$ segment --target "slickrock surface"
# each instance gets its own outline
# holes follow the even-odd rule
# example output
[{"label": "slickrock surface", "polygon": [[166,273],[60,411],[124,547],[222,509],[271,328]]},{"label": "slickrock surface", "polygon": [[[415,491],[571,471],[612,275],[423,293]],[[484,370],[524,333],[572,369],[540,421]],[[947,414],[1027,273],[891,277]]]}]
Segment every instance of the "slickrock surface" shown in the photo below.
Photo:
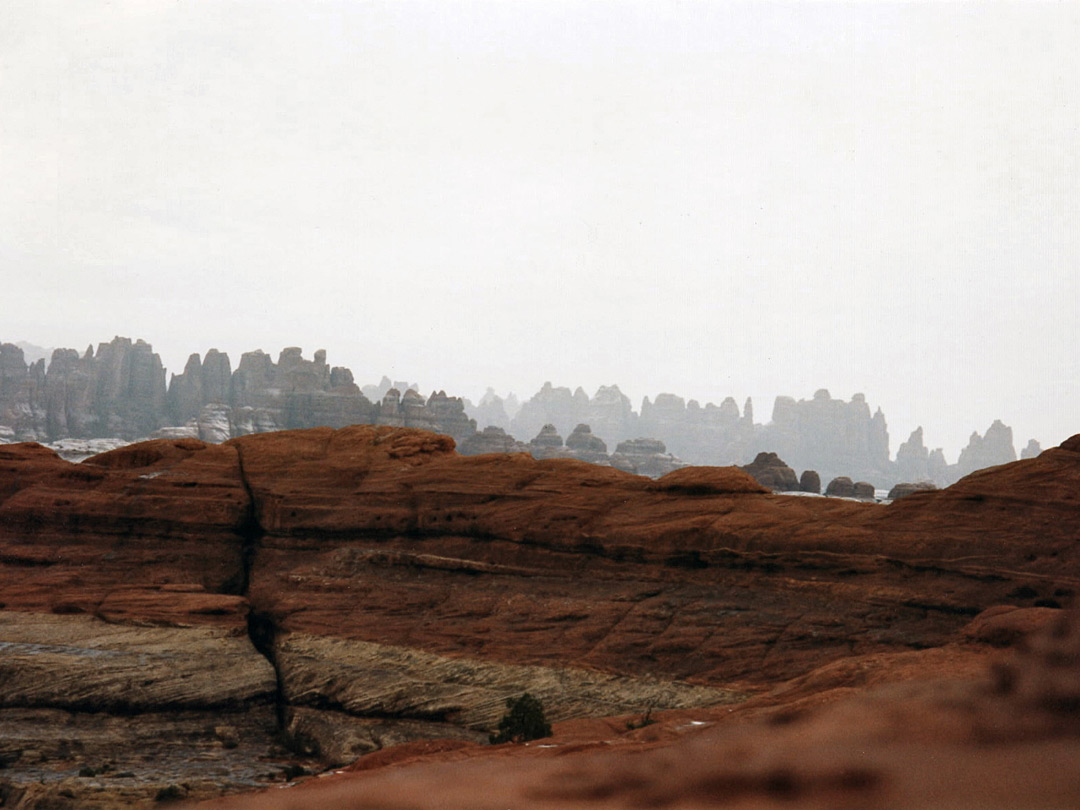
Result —
[{"label": "slickrock surface", "polygon": [[[828,807],[836,796],[883,807],[906,790],[939,744],[955,747],[958,779],[986,767],[970,750],[972,718],[990,711],[999,730],[1013,722],[1009,669],[973,682],[988,656],[1059,615],[1080,585],[1076,541],[1080,525],[1080,452],[1062,448],[970,476],[947,490],[915,493],[890,505],[773,495],[736,468],[684,468],[654,480],[570,459],[536,460],[524,454],[460,457],[449,437],[406,428],[356,426],[252,435],[214,446],[194,439],[165,439],[124,447],[73,466],[39,445],[0,445],[0,714],[17,739],[0,731],[0,798],[19,807],[154,806],[156,796],[198,798],[214,791],[242,789],[296,761],[309,768],[337,765],[386,745],[406,745],[364,756],[364,807],[541,807],[706,806],[720,795],[762,808],[801,798]],[[556,725],[555,747],[479,745],[496,724],[504,700],[528,691],[538,694]],[[106,750],[122,777],[77,776]],[[1058,766],[1075,750],[1055,736],[1041,753]],[[375,767],[414,757],[420,757],[407,779]],[[969,679],[957,687],[912,685],[925,676]],[[622,761],[589,752],[614,746],[643,751]],[[56,743],[58,724],[78,729],[78,746]],[[908,739],[892,760],[880,745]],[[721,736],[671,745],[722,726]],[[554,757],[574,750],[604,764]],[[661,722],[628,730],[654,712]]]},{"label": "slickrock surface", "polygon": [[1022,645],[988,670],[986,648],[952,644],[938,649],[863,657],[823,667],[738,707],[663,714],[654,725],[632,730],[614,723],[562,723],[551,738],[529,744],[485,748],[456,744],[400,746],[360,760],[355,766],[289,790],[207,802],[204,810],[298,810],[305,807],[398,810],[409,808],[555,810],[575,808],[736,808],[746,810],[789,808],[1024,809],[1075,808],[1080,789],[1080,616],[1055,614]]}]

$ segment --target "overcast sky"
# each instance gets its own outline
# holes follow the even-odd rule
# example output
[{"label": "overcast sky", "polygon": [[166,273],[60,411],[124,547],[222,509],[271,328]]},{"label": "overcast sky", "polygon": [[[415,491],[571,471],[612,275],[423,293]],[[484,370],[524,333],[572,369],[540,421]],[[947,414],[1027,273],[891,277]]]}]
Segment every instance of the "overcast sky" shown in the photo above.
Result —
[{"label": "overcast sky", "polygon": [[844,399],[859,391],[888,415],[893,451],[918,424],[952,461],[970,433],[999,417],[1014,427],[1018,448],[1032,436],[1049,446],[1080,430],[1080,166],[1080,3],[877,4],[629,2],[194,2],[0,1],[0,340],[82,348],[118,334],[150,341],[176,373],[190,352],[268,350],[297,345],[352,368],[361,385],[386,375],[477,399],[487,385],[528,398],[546,381],[588,390],[616,382],[635,402],[663,391],[715,402],[754,396],[758,421],[767,421],[776,394],[807,398],[823,386]]}]

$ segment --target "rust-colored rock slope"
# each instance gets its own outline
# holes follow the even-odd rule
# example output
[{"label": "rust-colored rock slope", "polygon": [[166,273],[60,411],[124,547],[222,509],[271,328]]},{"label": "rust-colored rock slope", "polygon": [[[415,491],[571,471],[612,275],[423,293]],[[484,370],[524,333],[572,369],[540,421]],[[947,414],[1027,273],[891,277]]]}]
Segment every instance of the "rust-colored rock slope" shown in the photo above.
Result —
[{"label": "rust-colored rock slope", "polygon": [[[458,456],[448,437],[415,430],[359,426],[251,435],[216,446],[189,439],[137,444],[72,465],[34,444],[0,446],[0,764],[0,797],[13,807],[153,806],[158,798],[197,798],[262,786],[282,772],[352,764],[361,769],[255,799],[251,806],[459,807],[792,806],[866,805],[876,795],[883,806],[985,806],[1009,760],[1080,763],[1072,725],[1055,726],[1045,718],[1077,711],[1065,697],[1048,710],[1024,680],[1062,653],[1030,654],[1013,674],[985,675],[990,654],[1057,620],[1080,583],[1080,452],[1070,443],[1031,459],[975,473],[946,490],[914,494],[888,506],[831,499],[772,495],[734,468],[685,468],[654,481],[569,459],[538,461],[526,455]],[[526,691],[540,697],[557,730],[551,746],[482,746],[510,698]],[[935,750],[956,768],[953,778],[978,782],[965,805],[941,785],[918,787]],[[1013,751],[1010,728],[1032,723],[1023,752]],[[1014,783],[1051,785],[1027,768]],[[1080,799],[1078,785],[1057,781],[1063,796]],[[644,716],[661,721],[630,731]]]}]

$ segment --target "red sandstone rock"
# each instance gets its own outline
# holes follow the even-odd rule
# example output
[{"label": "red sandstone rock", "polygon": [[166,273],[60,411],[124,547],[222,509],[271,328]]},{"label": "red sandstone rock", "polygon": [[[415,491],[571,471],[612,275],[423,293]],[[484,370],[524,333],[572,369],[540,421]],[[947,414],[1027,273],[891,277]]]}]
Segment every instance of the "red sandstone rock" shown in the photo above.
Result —
[{"label": "red sandstone rock", "polygon": [[[373,809],[511,807],[527,810],[583,808],[810,808],[845,807],[922,808],[1066,808],[1080,799],[1080,698],[1080,621],[1074,616],[1040,632],[999,671],[996,682],[976,673],[986,659],[970,650],[966,666],[955,666],[958,648],[900,654],[910,660],[906,668],[895,655],[886,661],[831,665],[733,710],[697,712],[696,717],[661,715],[656,725],[629,732],[592,723],[591,741],[579,742],[571,723],[555,729],[554,737],[529,746],[465,747],[460,745],[390,750],[339,775],[280,791],[203,803],[205,808],[287,810],[304,807]],[[842,683],[847,691],[823,702],[807,700],[835,690]],[[769,713],[751,706],[767,700],[782,710]]]},{"label": "red sandstone rock", "polygon": [[[681,695],[715,695],[730,689],[761,693],[742,713],[746,723],[774,720],[756,744],[768,767],[739,770],[741,743],[725,736],[693,750],[642,761],[647,780],[634,782],[621,764],[585,765],[583,782],[550,764],[540,748],[506,755],[532,763],[490,797],[509,806],[581,806],[587,796],[603,796],[611,807],[650,801],[696,807],[714,784],[739,786],[747,802],[788,801],[785,784],[826,807],[836,795],[879,806],[877,793],[848,792],[839,774],[861,767],[858,751],[900,738],[910,747],[884,753],[871,783],[910,793],[907,777],[935,752],[974,779],[985,766],[965,752],[920,746],[968,739],[977,691],[909,691],[835,708],[851,693],[875,685],[889,668],[968,674],[994,633],[969,629],[974,647],[953,650],[966,624],[1016,627],[1003,613],[977,615],[996,604],[1031,609],[1040,602],[1068,603],[1080,582],[1076,543],[1080,519],[1080,454],[1064,449],[969,476],[947,490],[914,494],[889,506],[766,494],[743,473],[728,469],[683,469],[655,481],[571,460],[538,461],[522,454],[460,457],[448,437],[389,427],[351,427],[248,436],[217,446],[191,440],[166,440],[130,446],[75,466],[32,444],[0,447],[0,585],[7,610],[91,614],[107,621],[177,627],[212,624],[243,635],[250,603],[265,646],[278,654],[283,693],[299,708],[402,716],[418,726],[488,716],[501,695],[530,680],[573,685],[550,693],[554,711],[573,718],[618,703],[620,716],[643,716],[659,685]],[[461,806],[472,787],[506,769],[483,749],[461,748],[449,753],[477,763],[463,770],[423,772],[396,793],[381,780],[372,800],[393,808],[428,794],[444,778],[446,808]],[[662,778],[663,764],[686,756],[733,763],[718,770],[691,771],[681,785]],[[406,664],[419,673],[428,661],[434,681],[387,689]],[[1024,705],[1071,700],[1067,687],[1036,686]],[[661,745],[674,731],[649,726],[625,744]],[[857,717],[871,718],[872,733],[846,741],[841,730]],[[556,782],[581,786],[561,795],[539,787]],[[732,706],[701,710],[717,724]],[[367,696],[357,672],[378,685]],[[808,738],[822,745],[802,760]],[[1058,766],[1070,749],[1047,753]],[[891,725],[896,715],[921,729]],[[791,678],[786,694],[769,692]],[[420,691],[440,692],[425,705]]]}]

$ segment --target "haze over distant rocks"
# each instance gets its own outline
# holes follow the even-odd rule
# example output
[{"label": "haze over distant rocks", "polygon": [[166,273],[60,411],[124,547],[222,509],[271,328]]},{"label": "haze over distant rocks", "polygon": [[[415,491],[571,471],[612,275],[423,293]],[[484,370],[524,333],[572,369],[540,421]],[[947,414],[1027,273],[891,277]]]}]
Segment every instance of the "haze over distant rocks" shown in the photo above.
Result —
[{"label": "haze over distant rocks", "polygon": [[[891,460],[886,419],[879,407],[872,412],[862,393],[845,402],[820,389],[810,400],[777,396],[769,423],[755,423],[753,402],[726,397],[718,406],[665,393],[643,400],[638,412],[617,385],[602,386],[593,394],[547,383],[529,400],[498,396],[490,387],[477,405],[439,390],[422,397],[416,384],[388,379],[360,388],[349,368],[329,365],[323,349],[307,360],[299,347],[287,347],[275,359],[261,350],[244,353],[235,369],[228,355],[215,349],[190,356],[183,371],[166,382],[164,368],[149,343],[119,337],[83,352],[61,348],[30,363],[19,344],[0,344],[0,441],[111,438],[133,440],[152,436],[221,442],[238,436],[284,429],[371,424],[428,429],[452,436],[465,452],[529,452],[540,457],[565,456],[658,474],[684,464],[745,465],[762,452],[778,454],[797,476],[812,469],[822,482],[845,476],[883,489],[901,482],[946,485],[973,471],[1017,459],[1011,429],[996,420],[984,435],[974,432],[955,465],[948,464],[941,449],[925,448],[922,427],[913,432]],[[656,442],[663,450],[641,455],[642,442]],[[1032,458],[1041,448],[1032,440],[1021,455]],[[543,435],[550,427],[559,444],[544,445]]]}]

